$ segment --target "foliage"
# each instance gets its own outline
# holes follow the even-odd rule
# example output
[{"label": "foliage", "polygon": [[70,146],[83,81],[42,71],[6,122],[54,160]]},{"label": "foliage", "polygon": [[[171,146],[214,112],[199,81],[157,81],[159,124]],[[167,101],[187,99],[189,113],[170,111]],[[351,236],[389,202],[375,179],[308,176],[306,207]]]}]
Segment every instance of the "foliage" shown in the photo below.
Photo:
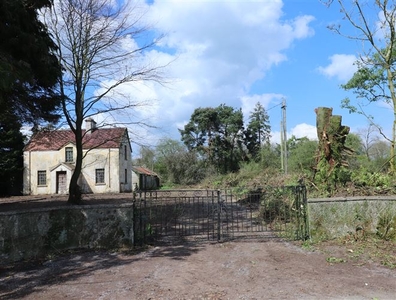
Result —
[{"label": "foliage", "polygon": [[[385,173],[389,170],[389,143],[383,140],[379,140],[377,137],[370,141],[368,136],[364,142],[359,134],[350,133],[347,137],[346,142],[346,146],[354,152],[346,157],[348,164],[349,170],[353,173],[352,180],[357,179],[362,175],[366,174],[382,173],[387,176]],[[367,182],[363,184],[367,186]]]},{"label": "foliage", "polygon": [[288,156],[288,170],[292,172],[299,172],[306,175],[307,177],[312,178],[313,171],[315,166],[315,160],[318,143],[315,141],[310,140],[306,137],[300,138],[293,136],[287,141]]},{"label": "foliage", "polygon": [[203,163],[194,151],[188,151],[182,143],[171,139],[162,139],[156,147],[156,153],[155,164],[156,168],[162,175],[165,182],[172,183],[178,185],[190,185],[200,181],[206,176],[206,169]]},{"label": "foliage", "polygon": [[[213,130],[215,126],[207,120],[209,115],[215,121],[216,109],[200,109],[196,113],[205,121],[190,124],[205,129],[201,132],[197,131],[184,137],[196,146],[194,150],[188,150],[188,146],[183,146],[180,142],[171,140],[162,140],[157,146],[151,164],[161,176],[163,184],[167,186],[184,185],[209,188],[222,188],[249,189],[269,185],[274,186],[306,184],[311,195],[326,197],[337,195],[374,195],[386,193],[392,190],[394,180],[383,167],[388,155],[387,149],[388,143],[375,137],[371,142],[367,137],[364,141],[359,134],[342,135],[343,140],[348,151],[348,155],[340,155],[341,161],[349,163],[334,169],[326,160],[318,161],[316,166],[324,166],[316,171],[315,176],[316,181],[312,181],[313,171],[317,157],[316,148],[319,142],[310,140],[306,137],[300,138],[292,137],[287,141],[288,151],[289,174],[285,175],[281,173],[280,154],[280,147],[276,144],[265,144],[261,147],[259,160],[243,160],[239,162],[239,170],[220,173],[214,167],[207,158],[206,154],[209,150],[208,132],[211,132],[212,139],[215,134]],[[340,117],[336,116],[336,123],[340,124]],[[147,156],[152,157],[152,153]]]},{"label": "foliage", "polygon": [[351,180],[351,173],[349,169],[345,167],[341,167],[333,169],[325,160],[320,160],[317,165],[317,170],[318,170],[315,174],[315,180],[317,184],[322,190],[327,195],[332,195],[333,192],[336,191],[339,185],[344,186]]},{"label": "foliage", "polygon": [[370,167],[372,171],[381,172],[388,172],[390,168],[389,167],[389,163],[390,159],[389,155],[391,146],[389,142],[382,140],[376,140],[371,146],[368,152],[369,155]]},{"label": "foliage", "polygon": [[290,222],[291,214],[290,215],[291,209],[290,211],[289,203],[283,199],[278,197],[271,197],[263,202],[260,208],[259,217],[269,224],[273,223],[275,221]]},{"label": "foliage", "polygon": [[280,149],[279,145],[269,144],[271,145],[265,145],[261,148],[260,152],[260,156],[261,158],[258,164],[262,169],[276,169],[280,170],[281,168],[280,155]]},{"label": "foliage", "polygon": [[57,49],[45,27],[38,18],[38,10],[51,4],[50,0],[2,0],[0,4],[0,33],[2,41],[0,45],[0,171],[0,194],[6,196],[20,194],[22,190],[23,152],[24,138],[20,131],[24,123],[33,124],[35,129],[42,121],[56,122],[59,117],[60,98],[56,89],[58,80],[61,75],[61,68],[53,52]]},{"label": "foliage", "polygon": [[245,131],[245,144],[249,154],[254,160],[260,160],[260,150],[263,145],[270,145],[271,127],[269,121],[269,117],[264,107],[258,102],[255,107],[249,118],[250,120]]},{"label": "foliage", "polygon": [[45,27],[38,18],[38,10],[51,4],[50,0],[3,0],[0,4],[0,33],[2,40],[0,47],[0,114],[13,114],[15,119],[21,124],[27,122],[37,125],[43,120],[48,121],[56,121],[59,117],[57,111],[60,105],[60,99],[55,87],[61,74],[61,69],[53,52],[56,48]]},{"label": "foliage", "polygon": [[358,155],[362,155],[364,154],[363,143],[362,139],[358,134],[352,133],[348,133],[347,137],[346,135],[345,146],[346,146],[354,152],[352,153]]},{"label": "foliage", "polygon": [[352,173],[351,178],[352,182],[357,186],[379,187],[385,188],[390,186],[392,182],[392,178],[389,175],[377,172],[370,172],[365,168],[361,168]]},{"label": "foliage", "polygon": [[134,164],[144,166],[156,172],[160,176],[162,188],[165,186],[190,185],[195,184],[205,178],[210,170],[200,158],[198,154],[194,151],[188,151],[184,145],[179,141],[168,138],[160,139],[154,150],[147,147],[142,147],[140,151],[140,158],[135,160]]},{"label": "foliage", "polygon": [[155,150],[151,149],[150,147],[142,146],[140,149],[140,157],[135,161],[135,165],[142,166],[153,170],[154,172],[154,164],[155,154]]},{"label": "foliage", "polygon": [[[373,3],[362,1],[354,1],[351,3],[348,1],[338,0],[341,12],[351,27],[357,32],[355,36],[346,35],[348,38],[361,41],[363,49],[366,53],[360,54],[356,62],[357,70],[354,75],[342,88],[348,91],[352,91],[357,96],[357,104],[353,104],[349,98],[343,100],[342,105],[344,108],[348,108],[350,112],[363,114],[372,125],[376,126],[382,136],[386,139],[391,142],[390,153],[390,172],[395,172],[396,165],[394,156],[395,152],[396,134],[396,93],[394,79],[394,75],[396,71],[395,47],[396,43],[396,25],[394,21],[396,10],[396,4],[385,0],[378,0]],[[389,138],[375,122],[373,118],[365,113],[364,107],[369,103],[385,102],[392,107],[394,113],[394,117],[392,121],[392,136]],[[342,31],[340,25],[329,27],[337,33],[345,36]]]},{"label": "foliage", "polygon": [[377,226],[377,234],[381,239],[388,240],[395,240],[396,242],[396,213],[392,213],[391,211],[384,211],[379,217],[379,218]]},{"label": "foliage", "polygon": [[266,161],[262,151],[263,148],[269,149],[270,127],[268,114],[260,103],[257,103],[253,111],[250,116],[246,131],[244,128],[242,111],[223,104],[215,108],[197,108],[191,116],[190,120],[180,132],[182,140],[189,150],[195,150],[202,160],[208,162],[207,166],[214,167],[217,173],[224,174],[231,172],[235,172],[239,170],[241,163],[251,160],[260,161]]},{"label": "foliage", "polygon": [[215,108],[197,108],[193,113],[189,122],[185,126],[183,130],[180,130],[182,140],[187,147],[189,151],[197,151],[197,153],[220,173],[224,174],[230,172],[238,171],[240,162],[244,160],[243,141],[243,115],[241,110],[236,110],[228,105],[223,104]]},{"label": "foliage", "polygon": [[0,115],[0,196],[17,195],[21,193],[22,189],[23,154],[24,138],[20,130],[22,128],[17,120],[16,120],[14,115],[8,115],[3,112]]}]

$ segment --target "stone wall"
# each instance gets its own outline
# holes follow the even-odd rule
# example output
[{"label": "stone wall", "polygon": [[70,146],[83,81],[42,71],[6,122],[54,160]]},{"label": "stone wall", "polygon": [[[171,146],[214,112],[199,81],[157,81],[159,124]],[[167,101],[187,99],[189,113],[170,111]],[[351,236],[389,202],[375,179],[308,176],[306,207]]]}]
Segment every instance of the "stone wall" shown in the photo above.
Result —
[{"label": "stone wall", "polygon": [[0,213],[0,264],[8,263],[22,260],[33,259],[50,255],[65,250],[82,248],[99,249],[111,249],[132,246],[134,241],[133,220],[133,204],[124,204],[112,205],[105,205],[67,206],[54,208],[25,210]]},{"label": "stone wall", "polygon": [[375,234],[385,239],[389,239],[396,235],[396,196],[361,196],[359,197],[348,197],[326,198],[308,199],[308,205],[310,229],[311,237],[315,240],[323,240],[349,236],[356,238],[361,235]]}]

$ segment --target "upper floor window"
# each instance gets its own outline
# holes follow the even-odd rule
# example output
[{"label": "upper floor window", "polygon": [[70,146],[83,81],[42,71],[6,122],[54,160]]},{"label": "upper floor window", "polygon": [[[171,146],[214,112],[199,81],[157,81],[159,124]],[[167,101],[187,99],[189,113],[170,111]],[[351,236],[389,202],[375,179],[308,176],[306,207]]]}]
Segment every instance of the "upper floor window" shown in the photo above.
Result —
[{"label": "upper floor window", "polygon": [[95,172],[95,183],[98,184],[104,184],[105,182],[105,170],[103,169],[96,169]]},{"label": "upper floor window", "polygon": [[66,147],[65,150],[65,162],[72,162],[74,161],[73,156],[73,147]]},{"label": "upper floor window", "polygon": [[47,184],[46,171],[44,170],[39,170],[37,174],[37,182],[38,186],[45,186]]},{"label": "upper floor window", "polygon": [[128,146],[124,145],[124,159],[127,160],[128,159],[127,156],[127,147]]}]

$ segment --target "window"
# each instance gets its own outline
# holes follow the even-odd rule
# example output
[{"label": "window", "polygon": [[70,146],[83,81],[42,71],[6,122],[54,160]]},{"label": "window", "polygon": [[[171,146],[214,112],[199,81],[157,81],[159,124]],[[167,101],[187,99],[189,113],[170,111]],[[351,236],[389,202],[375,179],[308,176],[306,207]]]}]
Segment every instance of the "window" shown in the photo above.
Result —
[{"label": "window", "polygon": [[38,186],[45,186],[47,183],[46,172],[45,170],[43,171],[38,171],[37,177],[38,179]]},{"label": "window", "polygon": [[73,162],[73,148],[71,147],[66,147],[65,150],[65,161],[68,162]]},{"label": "window", "polygon": [[124,182],[125,184],[128,183],[128,173],[127,169],[125,169],[125,173],[124,176],[125,174]]},{"label": "window", "polygon": [[97,169],[95,170],[96,172],[96,184],[104,184],[105,182],[105,170],[103,169]]},{"label": "window", "polygon": [[128,146],[124,145],[124,159],[127,160],[127,147]]}]

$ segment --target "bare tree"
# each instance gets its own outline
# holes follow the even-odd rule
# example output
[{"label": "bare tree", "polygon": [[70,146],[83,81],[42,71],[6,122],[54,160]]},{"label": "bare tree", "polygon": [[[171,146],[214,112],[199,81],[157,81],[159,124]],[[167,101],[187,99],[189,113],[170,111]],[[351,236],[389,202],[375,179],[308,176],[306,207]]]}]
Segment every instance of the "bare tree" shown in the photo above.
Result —
[{"label": "bare tree", "polygon": [[375,145],[379,140],[380,142],[379,132],[378,130],[373,124],[369,123],[367,128],[363,128],[359,129],[357,134],[361,139],[361,144],[363,152],[363,153],[368,160],[369,162],[371,159],[371,154]]},{"label": "bare tree", "polygon": [[[352,112],[357,112],[367,117],[371,124],[377,127],[381,135],[391,143],[390,158],[390,169],[393,174],[396,170],[395,159],[396,127],[396,95],[394,79],[396,70],[396,4],[392,1],[385,0],[365,1],[328,0],[323,2],[329,5],[335,5],[334,2],[338,2],[342,14],[349,25],[352,26],[352,34],[347,33],[349,30],[342,30],[340,25],[330,27],[330,29],[339,34],[348,38],[362,43],[362,51],[356,63],[358,69],[351,80],[343,86],[344,89],[353,91],[359,100],[357,105],[353,105],[349,99],[343,99],[343,107],[348,108]],[[393,110],[394,119],[393,120],[391,138],[387,137],[382,128],[375,124],[373,118],[364,112],[364,105],[381,101],[387,103]]]},{"label": "bare tree", "polygon": [[160,72],[162,67],[151,63],[145,63],[142,59],[143,54],[157,44],[157,39],[148,39],[149,28],[143,24],[144,11],[133,1],[125,1],[101,0],[57,0],[53,8],[43,11],[44,21],[48,27],[58,47],[57,56],[63,68],[63,76],[59,84],[61,94],[63,98],[62,107],[66,122],[75,135],[76,151],[76,160],[75,169],[70,182],[68,202],[76,204],[82,202],[78,180],[81,173],[83,157],[83,135],[82,128],[83,120],[94,115],[118,112],[144,104],[119,93],[119,87],[126,83],[138,81],[152,81],[161,82],[162,77]]}]

